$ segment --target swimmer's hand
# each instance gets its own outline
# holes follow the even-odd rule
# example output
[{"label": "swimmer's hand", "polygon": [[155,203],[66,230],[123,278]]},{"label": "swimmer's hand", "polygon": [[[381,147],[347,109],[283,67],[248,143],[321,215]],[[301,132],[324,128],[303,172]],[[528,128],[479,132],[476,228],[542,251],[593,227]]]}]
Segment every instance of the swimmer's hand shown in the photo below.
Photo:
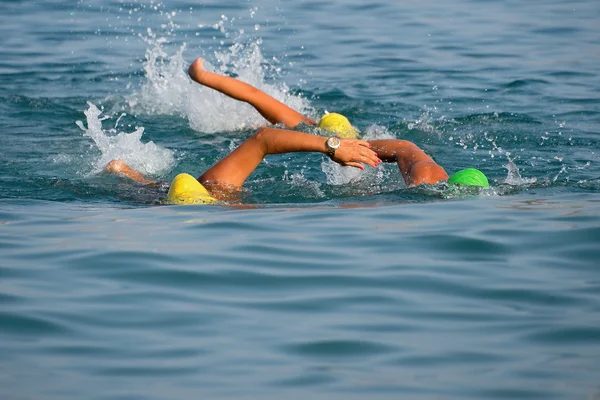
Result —
[{"label": "swimmer's hand", "polygon": [[206,71],[204,67],[204,60],[201,58],[197,58],[190,66],[188,70],[188,73],[191,78],[195,81],[201,84],[203,83],[203,79],[202,79]]},{"label": "swimmer's hand", "polygon": [[344,166],[352,166],[364,170],[364,164],[374,167],[378,166],[381,162],[377,154],[371,149],[371,145],[366,141],[355,139],[340,139],[340,145],[332,158],[332,160]]}]

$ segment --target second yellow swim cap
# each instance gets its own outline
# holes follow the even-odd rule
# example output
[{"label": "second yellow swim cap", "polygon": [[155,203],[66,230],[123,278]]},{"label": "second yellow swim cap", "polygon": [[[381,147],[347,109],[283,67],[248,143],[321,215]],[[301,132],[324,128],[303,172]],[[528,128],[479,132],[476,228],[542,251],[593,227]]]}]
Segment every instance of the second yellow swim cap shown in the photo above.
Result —
[{"label": "second yellow swim cap", "polygon": [[340,114],[336,113],[326,113],[321,119],[319,123],[319,127],[326,130],[330,131],[334,133],[338,136],[342,138],[358,138],[359,136],[356,130],[352,126],[349,121],[346,117]]},{"label": "second yellow swim cap", "polygon": [[166,202],[170,204],[209,204],[217,201],[197,179],[186,173],[181,173],[174,178],[171,184],[169,191],[167,195]]}]

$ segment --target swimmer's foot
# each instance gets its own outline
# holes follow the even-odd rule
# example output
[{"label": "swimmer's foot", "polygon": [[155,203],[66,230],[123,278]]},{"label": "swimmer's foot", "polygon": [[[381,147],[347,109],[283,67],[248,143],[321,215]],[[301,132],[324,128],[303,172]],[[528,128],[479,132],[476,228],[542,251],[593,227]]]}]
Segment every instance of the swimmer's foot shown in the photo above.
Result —
[{"label": "swimmer's foot", "polygon": [[195,81],[201,84],[203,84],[203,77],[206,72],[204,68],[204,60],[201,58],[197,58],[190,66],[188,70],[188,73],[191,78]]},{"label": "swimmer's foot", "polygon": [[145,185],[148,184],[156,183],[156,181],[148,179],[138,171],[132,168],[121,160],[113,160],[108,163],[104,169],[105,173],[121,176],[129,178],[137,182]]}]

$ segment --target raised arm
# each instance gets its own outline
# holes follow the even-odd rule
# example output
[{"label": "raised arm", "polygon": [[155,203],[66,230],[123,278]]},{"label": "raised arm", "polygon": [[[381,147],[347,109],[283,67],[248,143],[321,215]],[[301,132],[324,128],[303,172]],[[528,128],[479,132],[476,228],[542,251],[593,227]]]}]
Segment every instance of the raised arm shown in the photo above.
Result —
[{"label": "raised arm", "polygon": [[[266,155],[295,152],[316,152],[327,153],[326,138],[300,132],[270,128],[263,128],[198,178],[200,182],[208,188],[222,185],[235,186],[241,186],[247,178],[257,167]],[[381,161],[371,149],[368,142],[355,139],[341,139],[340,147],[336,150],[333,160],[342,165],[351,166],[364,169],[363,164],[374,166],[378,165]]]},{"label": "raised arm", "polygon": [[188,72],[190,77],[198,83],[218,91],[234,99],[246,102],[253,106],[263,117],[273,124],[282,123],[289,128],[293,128],[302,122],[313,125],[317,125],[314,121],[306,117],[258,89],[246,83],[231,77],[221,75],[207,71],[203,68],[203,59],[198,58],[190,66]]},{"label": "raised arm", "polygon": [[369,141],[371,147],[377,154],[379,158],[385,162],[396,162],[407,186],[418,185],[422,183],[433,184],[448,179],[448,175],[444,169],[422,150],[412,142],[408,141],[391,139],[392,140],[377,140]]}]

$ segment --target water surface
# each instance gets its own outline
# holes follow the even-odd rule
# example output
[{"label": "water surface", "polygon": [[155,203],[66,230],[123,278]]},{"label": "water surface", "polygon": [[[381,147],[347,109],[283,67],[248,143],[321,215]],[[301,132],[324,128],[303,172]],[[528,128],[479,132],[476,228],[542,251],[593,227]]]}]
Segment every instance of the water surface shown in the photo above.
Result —
[{"label": "water surface", "polygon": [[[600,284],[599,133],[600,113],[597,24],[600,8],[594,1],[482,2],[391,4],[380,2],[170,2],[84,1],[4,2],[0,20],[2,58],[0,68],[0,397],[4,399],[131,399],[264,398],[567,399],[600,397]],[[270,156],[248,180],[242,206],[158,206],[164,191],[146,188],[99,173],[109,160],[120,157],[149,175],[166,182],[181,171],[198,175],[230,151],[264,122],[253,109],[193,84],[185,74],[188,63],[201,55],[214,70],[241,78],[316,119],[326,110],[345,113],[367,138],[401,138],[415,141],[450,172],[466,167],[481,168],[492,181],[492,189],[454,192],[443,186],[406,188],[393,165],[362,173],[338,167],[319,154]]]}]

